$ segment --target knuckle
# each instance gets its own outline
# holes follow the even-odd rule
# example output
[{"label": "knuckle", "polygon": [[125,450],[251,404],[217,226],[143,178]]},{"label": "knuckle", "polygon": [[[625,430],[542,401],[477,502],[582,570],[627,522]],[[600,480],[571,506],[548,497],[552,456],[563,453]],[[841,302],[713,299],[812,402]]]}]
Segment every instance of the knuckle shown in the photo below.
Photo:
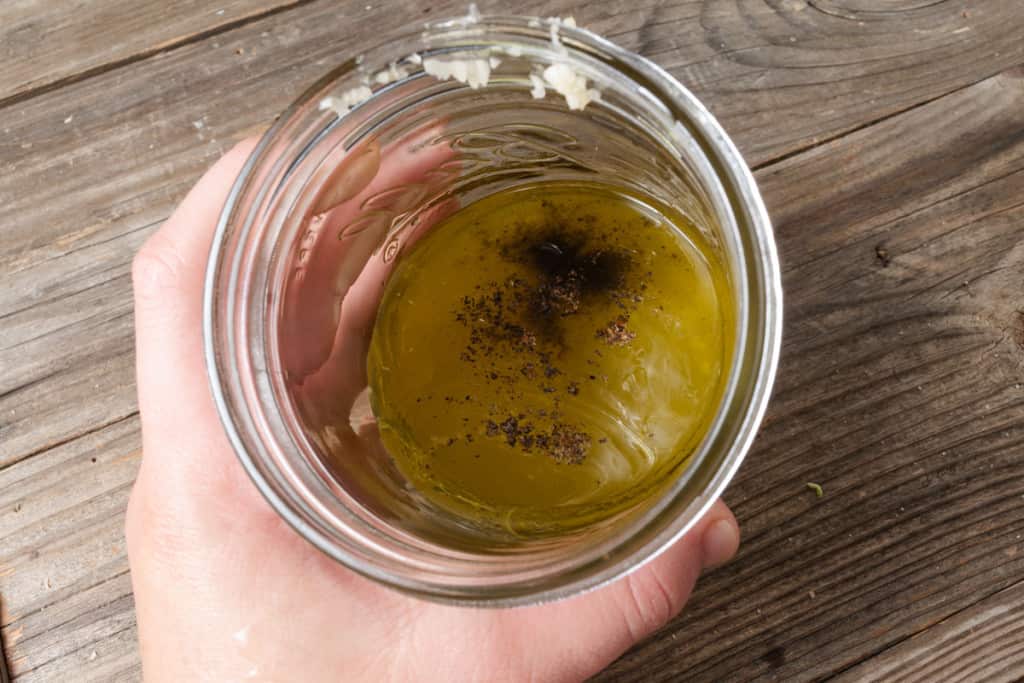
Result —
[{"label": "knuckle", "polygon": [[125,545],[130,562],[146,561],[150,567],[160,565],[173,566],[175,561],[187,555],[189,546],[182,530],[190,525],[190,520],[180,509],[169,503],[160,485],[155,483],[140,471],[130,494],[124,521]]},{"label": "knuckle", "polygon": [[184,264],[171,246],[164,243],[159,234],[150,238],[134,256],[131,270],[133,287],[141,303],[160,299],[170,290],[176,289],[180,284],[183,274]]},{"label": "knuckle", "polygon": [[675,614],[678,610],[677,602],[671,589],[655,571],[639,575],[634,574],[625,578],[628,588],[623,609],[623,619],[631,637],[635,640],[641,639],[663,627]]}]

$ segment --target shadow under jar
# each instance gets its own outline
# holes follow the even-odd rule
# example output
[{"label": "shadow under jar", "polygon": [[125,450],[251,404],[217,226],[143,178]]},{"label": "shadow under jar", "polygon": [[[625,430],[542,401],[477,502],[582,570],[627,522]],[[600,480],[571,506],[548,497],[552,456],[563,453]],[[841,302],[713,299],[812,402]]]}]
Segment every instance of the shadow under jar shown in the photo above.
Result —
[{"label": "shadow under jar", "polygon": [[[693,96],[659,67],[584,30],[545,20],[470,16],[411,31],[344,63],[307,91],[262,139],[228,198],[215,239],[206,285],[205,342],[214,396],[232,444],[260,491],[298,532],[323,551],[363,575],[426,598],[467,604],[512,605],[560,598],[610,581],[653,557],[692,526],[721,493],[746,453],[765,409],[778,359],[782,311],[778,266],[770,225],[750,172],[718,124]],[[445,231],[456,238],[508,208],[499,198],[541,196],[545,188],[560,188],[565,200],[604,193],[610,203],[590,212],[604,218],[630,203],[645,228],[671,230],[682,243],[696,246],[715,274],[722,332],[721,376],[701,398],[704,414],[691,437],[606,505],[557,507],[517,510],[505,500],[504,515],[447,504],[411,466],[388,449],[398,443],[376,419],[389,408],[368,386],[382,387],[388,364],[371,357],[376,324],[403,269]],[[486,454],[510,436],[479,402],[467,396],[433,396],[420,384],[426,402],[461,401],[460,406],[440,407],[437,420],[477,409],[483,417],[466,431]],[[427,298],[440,308],[436,367],[441,367],[448,332],[453,347],[463,343],[465,315],[436,303],[453,293],[442,277]],[[506,241],[491,219],[491,242],[479,262],[521,243],[563,255],[567,245],[523,238],[530,220],[509,220]],[[626,217],[609,240],[632,238],[635,229]],[[432,365],[424,354],[399,379]],[[552,79],[552,64],[577,80]],[[475,224],[458,218],[482,206]],[[487,475],[502,481],[492,457]],[[575,397],[574,382],[562,378],[563,388]]]}]

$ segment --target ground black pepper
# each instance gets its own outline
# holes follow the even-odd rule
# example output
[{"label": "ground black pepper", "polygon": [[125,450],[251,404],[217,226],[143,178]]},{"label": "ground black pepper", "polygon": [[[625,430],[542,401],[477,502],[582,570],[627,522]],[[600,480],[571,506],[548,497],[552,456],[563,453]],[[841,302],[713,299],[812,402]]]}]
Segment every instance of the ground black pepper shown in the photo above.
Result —
[{"label": "ground black pepper", "polygon": [[627,344],[635,339],[636,334],[627,328],[629,317],[628,315],[621,315],[614,320],[609,322],[607,326],[597,331],[596,336],[612,346],[622,346]]},{"label": "ground black pepper", "polygon": [[[524,357],[518,373],[527,380],[541,380],[534,386],[541,394],[551,396],[551,409],[557,413],[559,405],[557,380],[568,395],[576,397],[580,393],[579,380],[564,375],[556,360],[565,352],[561,325],[565,319],[578,314],[587,306],[613,304],[624,312],[597,334],[612,346],[625,346],[637,336],[627,328],[628,311],[644,300],[638,292],[646,287],[644,279],[626,286],[632,267],[631,255],[622,249],[586,249],[587,236],[557,221],[529,241],[515,238],[497,246],[503,259],[522,267],[522,275],[475,286],[473,295],[464,295],[453,319],[469,330],[469,342],[459,357],[473,372],[480,363],[499,354],[514,354]],[[536,447],[560,463],[580,464],[592,444],[590,435],[567,423],[555,421],[547,431],[538,431],[533,424],[513,416],[501,417],[493,406],[483,432],[490,438],[502,437],[506,444],[530,452]],[[481,375],[485,382],[503,384],[513,393],[522,382],[489,369]],[[537,418],[548,418],[547,409],[533,410]],[[595,222],[592,217],[580,217],[589,225]]]},{"label": "ground black pepper", "polygon": [[[372,391],[370,397],[384,446],[415,493],[469,521],[527,536],[572,528],[608,516],[640,496],[656,471],[666,471],[701,428],[703,407],[714,405],[720,369],[714,362],[723,345],[714,335],[731,327],[719,313],[718,285],[725,281],[712,252],[706,251],[700,235],[677,216],[657,215],[658,205],[587,185],[555,182],[496,193],[462,209],[405,251],[388,281],[378,312],[367,367]],[[699,369],[686,358],[700,358]]]}]

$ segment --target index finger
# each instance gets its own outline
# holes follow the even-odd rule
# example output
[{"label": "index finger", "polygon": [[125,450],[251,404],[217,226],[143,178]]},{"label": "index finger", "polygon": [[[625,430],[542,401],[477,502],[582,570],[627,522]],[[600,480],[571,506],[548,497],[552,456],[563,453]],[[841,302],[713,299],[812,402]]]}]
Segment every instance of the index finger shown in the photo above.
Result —
[{"label": "index finger", "polygon": [[223,439],[206,380],[202,336],[202,298],[207,259],[218,219],[231,187],[256,143],[253,138],[236,146],[209,169],[168,219],[146,242],[135,257],[132,268],[135,314],[137,383],[144,442],[152,444],[158,439],[178,446],[176,457],[184,457],[189,453],[207,453],[215,439]]}]

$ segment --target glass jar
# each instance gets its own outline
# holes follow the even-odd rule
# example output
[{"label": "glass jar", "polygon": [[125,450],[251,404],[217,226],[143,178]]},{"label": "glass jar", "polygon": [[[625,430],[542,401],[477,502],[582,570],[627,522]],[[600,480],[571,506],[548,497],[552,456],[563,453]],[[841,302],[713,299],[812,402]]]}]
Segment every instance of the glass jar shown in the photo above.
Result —
[{"label": "glass jar", "polygon": [[[771,227],[752,175],[721,127],[691,93],[656,65],[591,33],[557,20],[469,16],[410,30],[332,70],[287,110],[259,143],[230,194],[214,242],[206,284],[205,343],[213,393],[228,435],[247,472],[270,503],[303,537],[346,566],[387,585],[428,598],[466,604],[511,605],[556,599],[609,582],[644,563],[685,533],[720,495],[747,452],[766,407],[779,355],[782,312],[779,270]],[[681,468],[642,503],[615,517],[562,536],[523,540],[493,537],[423,505],[374,436],[365,379],[365,354],[380,289],[407,245],[449,211],[506,188],[547,179],[592,179],[638,192],[685,213],[703,232],[728,270],[736,314],[735,342],[726,386],[707,434]],[[577,80],[564,98],[542,73],[554,64]]]}]

